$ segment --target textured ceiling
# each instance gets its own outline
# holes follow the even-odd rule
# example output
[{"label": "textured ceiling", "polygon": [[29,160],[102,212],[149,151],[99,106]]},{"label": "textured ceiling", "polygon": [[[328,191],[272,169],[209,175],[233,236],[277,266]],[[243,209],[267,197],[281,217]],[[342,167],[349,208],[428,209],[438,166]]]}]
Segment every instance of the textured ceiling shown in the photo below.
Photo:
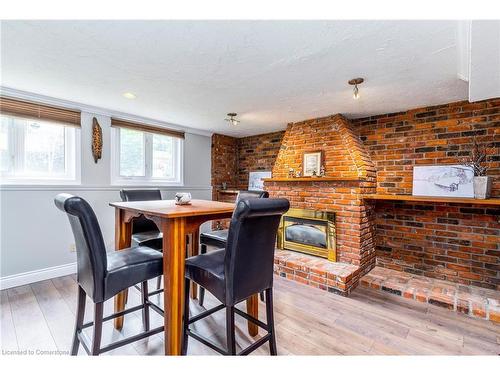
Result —
[{"label": "textured ceiling", "polygon": [[[458,79],[457,21],[2,21],[1,40],[1,82],[3,86],[124,112],[185,126],[237,136],[265,133],[285,128],[286,123],[337,113],[355,117],[405,110],[410,108],[467,99],[467,83]],[[352,88],[347,85],[349,78],[362,76],[366,80],[360,87],[361,99],[352,100]],[[237,112],[242,123],[232,128],[224,120],[227,112]],[[127,100],[121,96],[126,91],[137,95],[136,100]]]}]

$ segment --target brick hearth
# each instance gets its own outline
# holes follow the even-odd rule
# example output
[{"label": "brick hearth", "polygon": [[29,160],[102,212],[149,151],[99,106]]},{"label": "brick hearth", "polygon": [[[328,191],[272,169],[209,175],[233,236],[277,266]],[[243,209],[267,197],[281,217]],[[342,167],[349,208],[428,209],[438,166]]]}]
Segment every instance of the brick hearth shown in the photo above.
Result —
[{"label": "brick hearth", "polygon": [[377,266],[367,274],[362,277],[360,281],[361,285],[375,289],[385,291],[406,298],[439,306],[480,319],[487,319],[500,324],[500,291],[465,285],[462,285],[438,279],[397,271]]},{"label": "brick hearth", "polygon": [[333,262],[320,258],[311,255],[303,254],[287,250],[276,250],[274,261],[274,272],[279,276],[334,293],[344,295],[344,296],[358,284],[359,274],[359,267],[348,263]]}]

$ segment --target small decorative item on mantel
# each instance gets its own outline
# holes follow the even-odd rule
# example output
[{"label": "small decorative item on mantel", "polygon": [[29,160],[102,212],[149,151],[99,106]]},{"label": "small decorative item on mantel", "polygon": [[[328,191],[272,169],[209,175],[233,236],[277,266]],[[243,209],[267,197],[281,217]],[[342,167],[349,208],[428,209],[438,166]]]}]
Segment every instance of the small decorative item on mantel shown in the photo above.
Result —
[{"label": "small decorative item on mantel", "polygon": [[228,183],[224,182],[222,184],[222,190],[226,190],[227,188],[227,184]]},{"label": "small decorative item on mantel", "polygon": [[473,138],[473,147],[469,156],[462,159],[460,164],[472,168],[474,175],[473,181],[474,191],[474,197],[477,199],[486,199],[490,197],[492,184],[492,180],[491,176],[487,176],[486,174],[488,167],[484,164],[486,160],[487,154],[485,145],[480,145],[477,141],[475,135]]},{"label": "small decorative item on mantel", "polygon": [[295,173],[295,178],[300,178],[301,177],[301,173],[300,170],[297,170]]},{"label": "small decorative item on mantel", "polygon": [[325,175],[325,169],[324,165],[322,165],[320,171],[319,177],[324,177]]},{"label": "small decorative item on mantel", "polygon": [[293,168],[289,168],[288,174],[288,178],[292,178],[295,177],[295,170]]},{"label": "small decorative item on mantel", "polygon": [[100,158],[101,160],[102,154],[102,147],[103,143],[102,134],[102,130],[96,118],[94,116],[93,120],[92,131],[92,152],[95,163],[97,163]]}]

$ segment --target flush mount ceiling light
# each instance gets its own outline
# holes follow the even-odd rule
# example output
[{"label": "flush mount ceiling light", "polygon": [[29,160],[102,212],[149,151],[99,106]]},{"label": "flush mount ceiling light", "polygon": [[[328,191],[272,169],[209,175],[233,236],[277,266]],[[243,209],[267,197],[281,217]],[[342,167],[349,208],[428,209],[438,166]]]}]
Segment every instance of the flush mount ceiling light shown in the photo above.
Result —
[{"label": "flush mount ceiling light", "polygon": [[236,120],[237,113],[228,113],[227,116],[229,117],[224,120],[227,121],[232,125],[235,126],[239,124],[240,121],[238,120]]},{"label": "flush mount ceiling light", "polygon": [[360,95],[359,92],[358,85],[364,82],[364,79],[362,78],[354,78],[348,81],[349,84],[354,86],[353,93],[353,98],[355,99],[359,99]]},{"label": "flush mount ceiling light", "polygon": [[136,97],[136,95],[130,92],[125,92],[124,94],[123,92],[123,97],[127,98],[128,99],[135,99]]}]

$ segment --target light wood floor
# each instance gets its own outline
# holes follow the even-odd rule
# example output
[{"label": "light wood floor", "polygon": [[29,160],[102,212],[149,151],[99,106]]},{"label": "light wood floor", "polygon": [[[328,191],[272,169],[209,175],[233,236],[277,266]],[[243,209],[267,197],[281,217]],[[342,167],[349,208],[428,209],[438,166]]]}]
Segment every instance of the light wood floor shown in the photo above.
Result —
[{"label": "light wood floor", "polygon": [[[341,355],[420,354],[500,354],[500,326],[487,321],[477,320],[433,306],[403,299],[360,287],[348,299],[279,278],[275,279],[275,313],[278,349],[280,355]],[[76,306],[76,285],[74,277],[68,276],[1,291],[1,347],[3,351],[23,349],[66,352],[70,346]],[[225,313],[221,311],[195,324],[196,330],[221,345],[225,345]],[[163,353],[163,340],[162,333],[141,341],[115,350],[108,354],[159,355]],[[142,326],[140,311],[126,316],[123,332],[114,331],[111,321],[104,324],[103,344],[140,332]],[[240,349],[251,342],[246,332],[246,322],[237,315],[237,341]],[[212,355],[216,353],[191,339],[188,354]],[[139,294],[134,288],[128,300],[131,307],[139,302]],[[153,326],[161,324],[163,319],[151,311]],[[215,306],[216,300],[207,293],[205,307]],[[191,313],[199,312],[202,308],[195,301],[191,303]],[[107,301],[104,314],[112,313],[112,301]],[[253,354],[269,354],[266,344]],[[92,310],[89,300],[86,318],[91,316]],[[260,309],[261,313],[265,310],[263,304]],[[80,355],[85,351],[80,347]]]}]

